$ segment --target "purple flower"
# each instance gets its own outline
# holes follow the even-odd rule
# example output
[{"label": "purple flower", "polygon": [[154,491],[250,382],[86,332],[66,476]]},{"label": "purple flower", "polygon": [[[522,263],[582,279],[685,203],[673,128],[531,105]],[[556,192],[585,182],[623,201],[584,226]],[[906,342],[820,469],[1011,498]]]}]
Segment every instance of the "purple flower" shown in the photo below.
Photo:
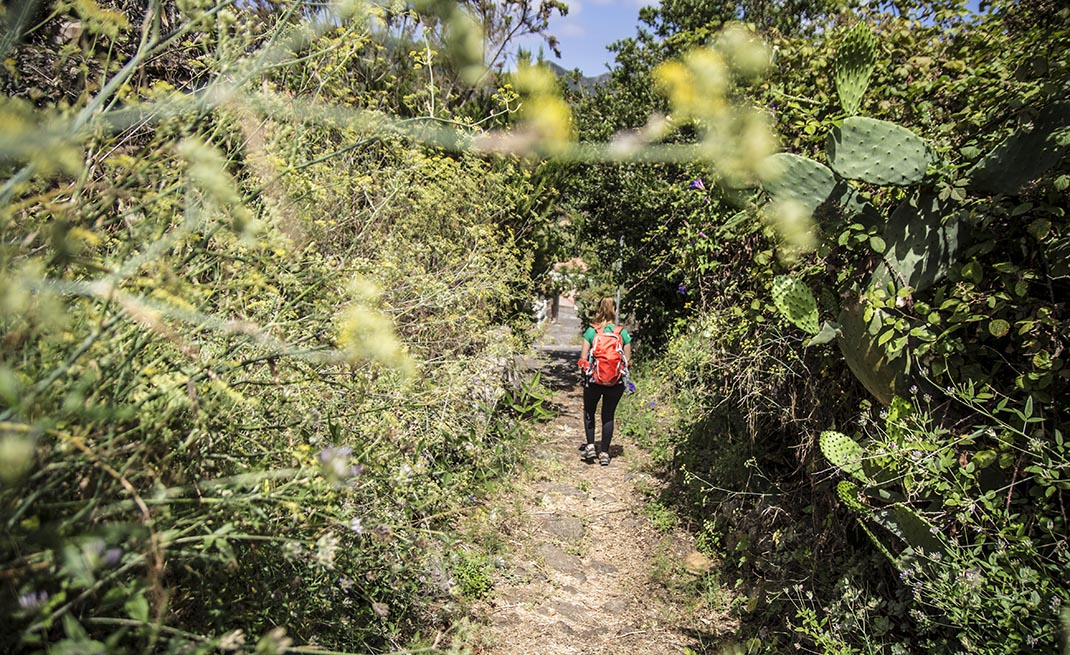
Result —
[{"label": "purple flower", "polygon": [[123,550],[117,547],[113,547],[106,550],[103,555],[104,564],[108,566],[114,566],[120,563],[123,555]]},{"label": "purple flower", "polygon": [[699,178],[695,178],[697,179],[692,180],[689,185],[689,189],[696,190],[706,190],[703,181]]},{"label": "purple flower", "polygon": [[330,447],[322,450],[319,454],[319,460],[325,464],[339,458],[348,458],[352,453],[352,448],[347,446],[334,448]]},{"label": "purple flower", "polygon": [[677,289],[677,293],[681,295],[683,295],[687,293],[688,287],[684,284],[680,284]]},{"label": "purple flower", "polygon": [[634,383],[629,380],[626,384],[626,388],[628,392],[634,392],[636,391],[636,387]]},{"label": "purple flower", "polygon": [[18,605],[24,610],[35,610],[41,607],[48,601],[49,595],[46,591],[36,591],[18,596]]},{"label": "purple flower", "polygon": [[650,408],[654,408],[656,406],[656,402],[651,400],[649,404]]},{"label": "purple flower", "polygon": [[351,447],[344,446],[342,447],[331,447],[323,449],[318,455],[325,477],[335,482],[359,476],[363,470],[361,464],[353,464],[349,461],[353,451]]},{"label": "purple flower", "polygon": [[361,518],[353,518],[350,522],[350,528],[354,533],[358,534],[362,534],[364,530]]},{"label": "purple flower", "polygon": [[708,238],[708,237],[704,231],[699,231],[699,235],[704,238]]}]

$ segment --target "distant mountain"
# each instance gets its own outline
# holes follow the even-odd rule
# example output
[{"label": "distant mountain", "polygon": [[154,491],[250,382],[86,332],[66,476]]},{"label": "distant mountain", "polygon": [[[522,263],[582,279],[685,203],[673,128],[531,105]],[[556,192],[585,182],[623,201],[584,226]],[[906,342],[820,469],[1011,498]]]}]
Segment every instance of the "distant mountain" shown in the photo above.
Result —
[{"label": "distant mountain", "polygon": [[611,75],[607,72],[595,77],[581,76],[577,82],[574,75],[575,71],[569,70],[553,62],[544,60],[544,63],[559,77],[564,77],[568,78],[568,83],[570,87],[574,89],[580,87],[587,91],[591,91],[596,87],[605,84]]}]

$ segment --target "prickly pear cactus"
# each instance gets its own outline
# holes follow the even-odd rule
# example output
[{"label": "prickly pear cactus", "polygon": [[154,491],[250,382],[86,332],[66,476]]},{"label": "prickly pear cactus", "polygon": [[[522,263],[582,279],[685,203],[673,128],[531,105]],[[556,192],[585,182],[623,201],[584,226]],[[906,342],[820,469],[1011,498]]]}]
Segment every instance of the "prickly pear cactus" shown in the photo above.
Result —
[{"label": "prickly pear cactus", "polygon": [[851,115],[858,113],[862,98],[868,88],[871,76],[875,67],[877,43],[871,28],[867,23],[861,22],[855,25],[842,39],[837,49],[834,74],[837,91],[842,108],[846,114]]},{"label": "prickly pear cactus", "polygon": [[764,189],[776,200],[794,200],[805,206],[811,214],[828,199],[836,185],[836,179],[832,171],[822,164],[806,157],[787,153],[777,153],[767,159],[768,168],[772,171],[767,179],[763,180]]},{"label": "prickly pear cactus", "polygon": [[866,227],[881,228],[886,224],[887,219],[870,201],[861,191],[845,183],[838,186],[837,203],[844,218],[854,223],[860,223]]},{"label": "prickly pear cactus", "polygon": [[843,503],[851,509],[863,515],[867,514],[869,510],[861,501],[861,491],[857,485],[847,480],[841,480],[837,485],[837,494]]},{"label": "prickly pear cactus", "polygon": [[789,276],[779,276],[773,280],[772,291],[773,303],[781,313],[788,321],[812,335],[820,333],[819,316],[816,301],[810,289],[802,282]]},{"label": "prickly pear cactus", "polygon": [[925,141],[909,130],[893,123],[869,118],[855,116],[847,119],[831,133],[826,147],[830,168],[843,177],[878,185],[891,185],[904,186],[916,183],[923,179],[931,161],[931,154]]},{"label": "prickly pear cactus", "polygon": [[871,287],[882,287],[890,283],[897,289],[908,286],[918,291],[928,288],[944,277],[958,255],[959,242],[958,216],[943,206],[934,193],[922,191],[905,200],[893,213],[885,229],[884,238],[887,248],[870,281]]},{"label": "prickly pear cactus", "polygon": [[1016,194],[1024,185],[1040,176],[1061,160],[1069,146],[1059,144],[1058,131],[1070,125],[1070,103],[1056,103],[1039,111],[1030,130],[1020,130],[1000,143],[967,172],[970,187],[981,192],[1011,194]]},{"label": "prickly pear cactus", "polygon": [[843,308],[838,318],[840,331],[837,342],[852,372],[872,395],[884,405],[888,405],[894,396],[897,388],[905,388],[906,373],[908,369],[907,355],[900,354],[893,358],[889,358],[885,350],[877,341],[883,324],[880,310],[875,310],[867,322],[864,308],[857,302]]},{"label": "prickly pear cactus", "polygon": [[873,513],[873,519],[909,546],[928,555],[946,552],[946,544],[939,538],[940,534],[933,524],[922,517],[910,506],[903,504],[896,504]]},{"label": "prickly pear cactus", "polygon": [[864,471],[862,463],[864,452],[861,446],[851,438],[839,432],[833,431],[823,431],[819,438],[819,446],[823,455],[837,468],[847,473],[861,482],[869,484],[872,483]]}]

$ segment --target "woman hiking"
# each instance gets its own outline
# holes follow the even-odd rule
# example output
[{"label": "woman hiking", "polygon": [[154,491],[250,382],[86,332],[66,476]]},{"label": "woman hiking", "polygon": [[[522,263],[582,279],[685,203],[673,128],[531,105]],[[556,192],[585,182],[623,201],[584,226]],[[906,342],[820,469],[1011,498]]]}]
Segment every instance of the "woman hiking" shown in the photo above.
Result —
[{"label": "woman hiking", "polygon": [[631,337],[624,328],[616,326],[616,306],[613,298],[607,297],[601,300],[591,326],[585,331],[581,354],[578,362],[584,382],[583,409],[586,443],[582,448],[582,459],[592,463],[596,457],[595,440],[595,411],[600,398],[602,402],[601,413],[601,447],[596,456],[602,466],[607,466],[610,461],[610,447],[613,435],[615,410],[625,391],[624,373],[630,361],[631,351]]}]

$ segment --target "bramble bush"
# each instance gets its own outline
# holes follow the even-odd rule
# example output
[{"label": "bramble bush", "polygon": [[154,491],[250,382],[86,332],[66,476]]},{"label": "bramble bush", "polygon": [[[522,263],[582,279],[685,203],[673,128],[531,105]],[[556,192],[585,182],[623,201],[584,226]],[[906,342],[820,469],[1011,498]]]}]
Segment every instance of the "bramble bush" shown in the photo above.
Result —
[{"label": "bramble bush", "polygon": [[[450,525],[494,479],[517,464],[527,431],[506,408],[513,357],[523,346],[532,253],[522,246],[537,216],[517,217],[518,200],[530,194],[531,171],[518,161],[451,153],[415,140],[389,115],[364,112],[379,103],[346,75],[375,42],[374,7],[358,2],[340,8],[348,19],[302,16],[299,2],[261,14],[222,3],[106,7],[86,2],[61,6],[42,23],[11,14],[6,34],[20,37],[4,74],[1,206],[0,507],[1,634],[13,652],[241,651],[278,652],[303,644],[336,650],[383,652],[423,644],[450,627],[459,598],[476,594],[474,573],[452,560],[460,539]],[[63,79],[72,65],[82,76],[77,88]]]},{"label": "bramble bush", "polygon": [[[1060,624],[1067,598],[1066,490],[1066,343],[1065,266],[1067,159],[1067,10],[1052,3],[997,3],[976,17],[957,4],[915,3],[894,16],[877,11],[847,21],[830,14],[820,34],[769,35],[778,62],[750,98],[774,117],[786,153],[771,157],[783,170],[762,172],[760,185],[714,184],[716,172],[695,167],[632,175],[625,193],[646,187],[666,196],[690,186],[695,200],[655,215],[640,210],[635,225],[656,225],[661,238],[642,243],[647,257],[614,276],[625,286],[642,283],[654,340],[667,342],[643,384],[659,414],[659,431],[649,437],[678,486],[672,493],[689,510],[702,542],[738,573],[747,619],[742,637],[751,652],[780,652],[789,646],[832,652],[1051,653],[1065,643]],[[639,38],[644,54],[621,46],[622,61],[651,75],[662,55],[693,39],[683,31],[661,41]],[[602,115],[612,114],[612,92],[601,93]],[[622,78],[621,98],[635,97]]]}]

